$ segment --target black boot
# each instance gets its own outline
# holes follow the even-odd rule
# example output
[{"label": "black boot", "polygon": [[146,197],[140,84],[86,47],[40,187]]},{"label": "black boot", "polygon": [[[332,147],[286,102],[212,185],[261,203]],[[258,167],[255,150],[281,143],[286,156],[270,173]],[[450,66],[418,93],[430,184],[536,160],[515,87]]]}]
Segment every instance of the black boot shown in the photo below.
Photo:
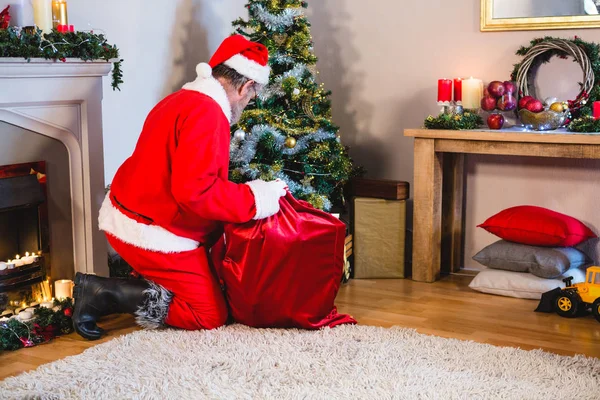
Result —
[{"label": "black boot", "polygon": [[160,286],[142,279],[103,278],[97,276],[77,273],[75,278],[73,323],[75,331],[86,339],[97,340],[105,333],[103,329],[97,326],[96,322],[100,317],[112,314],[121,313],[135,314],[137,323],[146,328],[157,328],[162,326],[168,312],[168,308],[172,298],[172,294]]}]

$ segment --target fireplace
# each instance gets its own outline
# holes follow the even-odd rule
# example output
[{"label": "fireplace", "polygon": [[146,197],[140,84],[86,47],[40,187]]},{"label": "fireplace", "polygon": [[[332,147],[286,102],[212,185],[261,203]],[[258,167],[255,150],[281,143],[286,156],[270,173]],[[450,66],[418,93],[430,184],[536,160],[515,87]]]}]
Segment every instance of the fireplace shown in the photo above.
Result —
[{"label": "fireplace", "polygon": [[[0,147],[0,166],[30,163],[37,160],[44,161],[48,171],[49,183],[45,192],[37,173],[23,177],[0,179],[0,261],[14,261],[17,257],[33,257],[35,261],[29,269],[20,267],[18,277],[16,271],[5,272],[0,281],[6,286],[8,281],[17,291],[35,280],[46,284],[43,297],[47,297],[48,280],[72,279],[76,271],[108,276],[108,267],[106,239],[98,227],[98,212],[105,195],[102,117],[103,77],[110,73],[113,64],[106,62],[86,62],[70,59],[63,62],[33,59],[28,62],[21,59],[0,58],[0,139],[4,145]],[[13,193],[7,200],[3,188],[7,188]],[[2,286],[0,286],[0,310],[2,306]],[[17,188],[22,188],[23,193],[16,195]],[[18,225],[18,234],[13,228]]]},{"label": "fireplace", "polygon": [[26,292],[36,284],[45,281],[51,266],[45,261],[50,259],[49,254],[49,231],[47,205],[45,163],[40,162],[7,166],[0,166],[0,293],[12,301],[36,297],[31,293]]}]

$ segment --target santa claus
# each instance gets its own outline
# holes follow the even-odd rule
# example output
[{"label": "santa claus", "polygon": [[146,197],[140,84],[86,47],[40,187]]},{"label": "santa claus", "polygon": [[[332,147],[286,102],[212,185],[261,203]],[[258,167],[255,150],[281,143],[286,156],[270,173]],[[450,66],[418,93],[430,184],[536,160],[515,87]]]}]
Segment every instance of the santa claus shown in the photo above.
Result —
[{"label": "santa claus", "polygon": [[111,246],[143,279],[104,278],[92,275],[76,274],[74,291],[75,305],[73,317],[75,330],[83,337],[94,340],[100,338],[105,332],[95,324],[100,317],[114,313],[133,313],[139,325],[148,328],[169,326],[192,330],[216,328],[225,324],[228,314],[221,287],[209,262],[209,250],[222,233],[222,223],[242,223],[271,216],[279,212],[279,199],[286,194],[285,183],[256,181],[241,185],[228,181],[230,125],[236,122],[249,102],[269,80],[268,52],[264,45],[251,42],[238,34],[224,40],[209,62],[197,65],[197,79],[163,100],[150,112],[132,156],[119,168],[100,211],[99,222]]}]

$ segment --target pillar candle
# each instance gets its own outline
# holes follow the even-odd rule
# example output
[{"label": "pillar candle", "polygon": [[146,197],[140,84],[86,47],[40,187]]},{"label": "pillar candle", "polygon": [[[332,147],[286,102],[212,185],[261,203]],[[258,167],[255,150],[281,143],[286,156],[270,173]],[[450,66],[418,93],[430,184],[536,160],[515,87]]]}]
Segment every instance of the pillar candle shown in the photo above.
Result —
[{"label": "pillar candle", "polygon": [[481,100],[483,96],[483,84],[481,80],[477,79],[471,77],[462,81],[462,104],[465,109],[476,109],[480,108]]},{"label": "pillar candle", "polygon": [[461,78],[457,78],[455,79],[454,80],[454,101],[457,102],[462,102],[462,80]]},{"label": "pillar candle", "polygon": [[56,28],[60,25],[68,25],[67,0],[52,0],[52,11],[53,27]]},{"label": "pillar candle", "polygon": [[438,102],[448,102],[452,101],[452,80],[446,79],[439,79],[438,82]]},{"label": "pillar candle", "polygon": [[33,15],[32,5],[30,0],[11,0],[10,3],[11,25],[21,27],[26,26],[30,26],[34,24]]},{"label": "pillar candle", "polygon": [[593,104],[593,116],[595,120],[600,119],[600,101],[595,101]]},{"label": "pillar candle", "polygon": [[32,0],[34,15],[34,21],[35,25],[43,31],[43,33],[50,33],[52,29],[53,25],[52,16],[52,5],[51,0]]},{"label": "pillar candle", "polygon": [[73,282],[74,281],[68,280],[58,280],[54,282],[55,293],[55,297],[60,300],[62,300],[66,298],[72,298]]}]

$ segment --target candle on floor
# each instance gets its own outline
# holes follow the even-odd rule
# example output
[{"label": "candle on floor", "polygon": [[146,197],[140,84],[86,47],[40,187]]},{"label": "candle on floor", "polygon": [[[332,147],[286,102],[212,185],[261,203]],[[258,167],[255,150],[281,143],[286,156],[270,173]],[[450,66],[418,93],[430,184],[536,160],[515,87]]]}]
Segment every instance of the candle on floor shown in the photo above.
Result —
[{"label": "candle on floor", "polygon": [[14,266],[16,267],[20,267],[24,265],[24,262],[20,255],[16,255],[15,259],[13,261]]},{"label": "candle on floor", "polygon": [[68,26],[68,22],[67,5],[67,0],[52,0],[52,11],[53,27],[56,28],[61,25]]},{"label": "candle on floor", "polygon": [[593,104],[593,116],[595,120],[600,119],[600,101],[595,101]]},{"label": "candle on floor", "polygon": [[476,109],[480,108],[481,102],[483,95],[483,84],[481,80],[472,77],[462,81],[462,102],[464,109]]},{"label": "candle on floor", "polygon": [[72,298],[73,282],[74,281],[68,280],[58,280],[54,282],[55,292],[55,297],[60,300],[62,300],[66,298]]},{"label": "candle on floor", "polygon": [[50,33],[53,27],[52,12],[52,4],[51,0],[32,0],[34,17],[34,21],[35,25],[45,33]]},{"label": "candle on floor", "polygon": [[438,103],[444,103],[452,101],[452,80],[448,79],[439,79],[438,82]]},{"label": "candle on floor", "polygon": [[454,81],[454,101],[458,103],[463,101],[462,100],[462,79],[460,78],[455,78]]}]

